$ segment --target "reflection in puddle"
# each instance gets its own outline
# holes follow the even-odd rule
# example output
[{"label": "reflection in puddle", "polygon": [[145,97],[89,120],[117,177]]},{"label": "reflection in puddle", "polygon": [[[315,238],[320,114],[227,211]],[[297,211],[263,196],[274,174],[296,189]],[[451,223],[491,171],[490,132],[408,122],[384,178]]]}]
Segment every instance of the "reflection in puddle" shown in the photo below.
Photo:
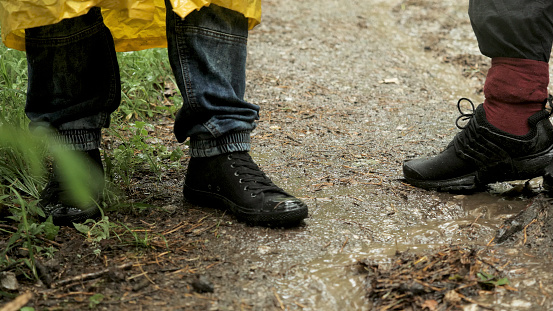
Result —
[{"label": "reflection in puddle", "polygon": [[[308,224],[309,235],[328,242],[323,242],[320,254],[300,265],[294,265],[283,278],[278,281],[278,290],[285,299],[307,310],[370,310],[369,303],[365,296],[365,275],[356,270],[356,261],[366,258],[376,261],[388,262],[397,251],[427,251],[440,246],[460,243],[485,245],[494,236],[497,229],[507,217],[514,215],[526,207],[529,201],[521,199],[506,199],[498,195],[489,193],[481,193],[470,195],[457,195],[432,193],[414,194],[419,197],[410,198],[400,207],[396,197],[383,195],[370,204],[385,206],[394,199],[398,212],[407,210],[415,199],[420,206],[432,206],[428,210],[437,218],[428,218],[422,213],[402,221],[404,215],[389,214],[384,208],[377,213],[362,205],[356,207],[360,212],[344,207],[347,203],[344,195],[349,189],[344,187],[330,196],[317,201],[316,208]],[[530,302],[512,293],[508,295],[498,295],[486,298],[492,303],[504,303],[520,306]],[[522,262],[528,263],[526,267],[541,267],[537,260],[514,251],[509,256],[515,256]],[[517,278],[514,272],[510,276],[516,286],[525,286]],[[551,273],[541,264],[542,273]],[[458,209],[453,212],[440,211],[440,209]],[[527,271],[515,268],[516,273],[526,273]],[[361,194],[355,193],[356,198],[363,198]],[[372,217],[363,218],[366,213]]]}]

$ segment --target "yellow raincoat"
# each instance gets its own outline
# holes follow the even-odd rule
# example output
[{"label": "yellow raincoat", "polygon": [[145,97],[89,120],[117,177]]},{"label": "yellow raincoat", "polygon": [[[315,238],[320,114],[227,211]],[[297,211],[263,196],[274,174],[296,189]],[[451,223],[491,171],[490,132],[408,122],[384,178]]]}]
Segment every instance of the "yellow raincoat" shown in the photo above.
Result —
[{"label": "yellow raincoat", "polygon": [[[53,24],[65,19],[86,14],[90,8],[97,6],[101,7],[105,23],[113,35],[117,51],[132,51],[167,46],[165,30],[165,5],[164,0],[0,0],[0,16],[2,35],[2,40],[7,47],[25,51],[24,34],[24,29]],[[261,18],[261,0],[171,0],[175,12],[183,18],[191,12],[211,4],[215,4],[241,13],[249,19],[249,25],[250,29],[259,23]]]}]

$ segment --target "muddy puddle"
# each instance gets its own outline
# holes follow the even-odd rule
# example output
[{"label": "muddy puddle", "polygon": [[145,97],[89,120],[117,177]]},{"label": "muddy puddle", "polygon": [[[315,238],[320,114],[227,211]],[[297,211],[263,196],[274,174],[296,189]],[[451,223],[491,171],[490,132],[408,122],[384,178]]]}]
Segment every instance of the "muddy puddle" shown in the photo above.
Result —
[{"label": "muddy puddle", "polygon": [[[290,266],[281,278],[275,278],[275,284],[278,292],[288,304],[294,304],[301,309],[312,310],[372,310],[366,296],[366,275],[358,272],[355,263],[368,257],[373,262],[389,262],[395,253],[399,251],[421,252],[432,250],[440,246],[453,244],[466,245],[486,245],[495,234],[497,229],[505,219],[516,214],[526,207],[528,201],[517,198],[504,198],[497,194],[483,193],[472,195],[435,194],[430,196],[419,194],[409,198],[405,204],[409,205],[412,200],[422,204],[434,205],[436,209],[448,209],[447,213],[440,215],[440,220],[430,219],[400,223],[373,216],[368,222],[365,214],[344,210],[343,198],[349,194],[359,196],[353,188],[345,188],[340,190],[340,195],[332,198],[315,199],[317,210],[298,235],[308,235],[313,241],[308,249],[304,241],[298,243],[304,246],[300,249],[283,241],[278,242],[278,252],[285,255],[278,259],[281,265]],[[527,272],[539,273],[541,280],[553,279],[553,274],[547,268],[546,262],[514,249],[508,249],[503,256],[511,256],[517,264],[510,268],[511,284],[527,288],[524,295],[514,292],[503,292],[493,297],[486,297],[481,302],[496,305],[502,305],[508,310],[517,310],[526,306],[536,306],[535,300],[526,297],[533,291],[542,298],[543,294],[536,290],[536,279],[527,280]],[[388,204],[397,204],[397,198],[391,197]],[[303,261],[297,262],[298,257],[303,257]],[[303,252],[297,255],[291,256],[294,252]],[[260,266],[267,264],[259,261]]]}]

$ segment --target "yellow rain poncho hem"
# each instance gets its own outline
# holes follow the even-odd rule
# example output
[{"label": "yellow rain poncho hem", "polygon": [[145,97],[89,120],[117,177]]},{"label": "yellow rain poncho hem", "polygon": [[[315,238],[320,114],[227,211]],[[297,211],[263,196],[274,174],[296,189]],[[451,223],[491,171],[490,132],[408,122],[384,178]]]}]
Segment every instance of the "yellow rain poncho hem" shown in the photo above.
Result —
[{"label": "yellow rain poncho hem", "polygon": [[[88,0],[84,1],[68,0],[55,1],[41,0],[24,1],[14,0],[0,0],[0,18],[2,30],[2,41],[7,47],[24,51],[25,49],[24,29],[54,24],[64,19],[84,15],[93,7],[97,6],[102,8],[102,14],[106,25],[114,37],[116,52],[133,51],[167,46],[165,30],[165,4],[163,0]],[[218,5],[241,13],[248,18],[250,30],[261,22],[261,0],[171,0],[173,11],[183,18],[193,11],[212,4]]]}]

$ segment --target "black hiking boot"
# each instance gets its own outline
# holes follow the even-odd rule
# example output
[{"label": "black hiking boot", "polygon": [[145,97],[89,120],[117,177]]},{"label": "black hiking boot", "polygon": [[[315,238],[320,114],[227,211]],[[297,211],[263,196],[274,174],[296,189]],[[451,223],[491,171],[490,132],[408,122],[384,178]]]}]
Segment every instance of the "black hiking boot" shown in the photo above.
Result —
[{"label": "black hiking boot", "polygon": [[[511,135],[496,128],[487,121],[483,106],[479,105],[476,109],[470,100],[463,98],[458,101],[458,108],[462,115],[457,119],[457,125],[461,130],[443,152],[434,157],[410,160],[404,161],[403,170],[406,181],[414,186],[431,190],[457,192],[479,190],[488,184],[503,181],[529,179],[544,175],[545,169],[551,162],[553,158],[553,127],[549,119],[550,113],[544,109],[527,119],[531,132],[522,136]],[[464,99],[472,105],[473,112],[469,114],[462,114],[460,104]],[[458,124],[459,119],[468,119],[466,126],[462,127]]]},{"label": "black hiking boot", "polygon": [[280,226],[290,226],[295,225],[308,216],[308,208],[302,201],[290,195],[273,183],[260,169],[247,152],[235,152],[211,157],[202,158],[198,157],[191,158],[183,189],[184,197],[190,202],[197,205],[229,210],[240,220],[253,225]]},{"label": "black hiking boot", "polygon": [[92,198],[85,200],[86,204],[75,201],[74,197],[71,193],[59,169],[55,163],[47,184],[40,195],[39,206],[45,212],[46,218],[52,216],[53,223],[58,226],[71,226],[75,223],[80,223],[90,219],[96,219],[101,216],[101,212],[98,206],[102,200],[102,194],[104,187],[104,173],[100,153],[98,149],[87,151],[77,153],[84,155],[86,166],[87,176],[83,176],[87,181]]}]

